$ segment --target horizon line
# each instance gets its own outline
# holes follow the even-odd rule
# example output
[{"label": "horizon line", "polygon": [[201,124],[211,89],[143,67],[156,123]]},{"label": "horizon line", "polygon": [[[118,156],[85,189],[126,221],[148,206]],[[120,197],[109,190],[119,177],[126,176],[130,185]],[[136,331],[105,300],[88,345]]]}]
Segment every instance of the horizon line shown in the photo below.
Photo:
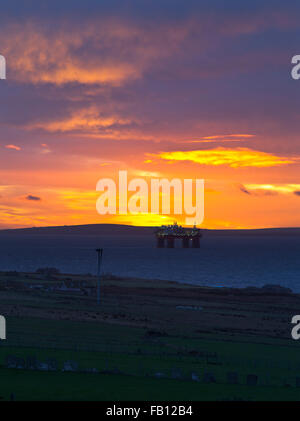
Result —
[{"label": "horizon line", "polygon": [[[68,228],[85,227],[98,225],[101,226],[109,226],[135,228],[155,228],[163,226],[161,225],[136,225],[108,223],[88,223],[90,224],[67,225],[59,225],[37,226],[24,227],[6,228],[0,228],[0,232],[5,231],[14,231],[23,230],[40,229],[63,228]],[[269,230],[292,229],[300,229],[300,226],[289,226],[271,227],[249,228],[203,228],[199,227],[201,230],[212,231],[254,231]],[[183,225],[181,225],[185,228],[190,228]]]}]

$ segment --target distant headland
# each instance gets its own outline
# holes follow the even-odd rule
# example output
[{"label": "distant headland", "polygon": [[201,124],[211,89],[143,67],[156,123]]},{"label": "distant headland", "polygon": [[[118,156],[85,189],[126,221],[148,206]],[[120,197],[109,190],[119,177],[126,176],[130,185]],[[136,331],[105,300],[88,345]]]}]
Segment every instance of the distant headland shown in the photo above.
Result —
[{"label": "distant headland", "polygon": [[[125,236],[129,235],[140,236],[145,236],[152,235],[157,227],[110,224],[89,224],[85,225],[72,225],[56,226],[36,227],[12,229],[4,229],[0,230],[0,235],[6,234],[19,235],[72,235],[95,236],[102,235]],[[285,227],[283,228],[273,228],[251,229],[200,229],[204,236],[274,236],[300,236],[300,227]]]}]

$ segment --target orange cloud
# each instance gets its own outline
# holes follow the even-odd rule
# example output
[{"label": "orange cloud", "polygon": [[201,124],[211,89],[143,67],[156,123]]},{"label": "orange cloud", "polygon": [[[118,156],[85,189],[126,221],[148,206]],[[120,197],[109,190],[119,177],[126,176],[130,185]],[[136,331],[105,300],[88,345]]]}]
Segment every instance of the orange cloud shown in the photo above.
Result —
[{"label": "orange cloud", "polygon": [[82,54],[76,54],[78,50],[88,46],[91,40],[97,41],[103,48],[108,47],[108,42],[121,42],[121,33],[110,28],[110,37],[106,36],[107,23],[97,27],[92,24],[83,28],[80,32],[73,29],[67,29],[62,27],[53,33],[48,32],[35,23],[30,22],[24,25],[14,25],[5,29],[7,35],[3,41],[2,50],[6,56],[10,57],[11,77],[21,82],[38,83],[50,83],[58,85],[69,83],[92,84],[108,84],[118,86],[127,80],[139,77],[139,72],[134,63],[111,57],[86,57]]},{"label": "orange cloud", "polygon": [[63,119],[49,122],[39,122],[29,126],[28,128],[41,128],[47,131],[52,132],[88,132],[86,133],[96,132],[100,129],[106,129],[113,126],[120,125],[127,125],[132,122],[129,120],[123,119],[116,116],[101,116],[101,112],[97,108],[93,106],[86,109],[77,110],[73,112],[70,116]]},{"label": "orange cloud", "polygon": [[210,136],[197,140],[186,140],[185,143],[217,143],[236,142],[244,142],[248,140],[250,138],[254,136],[250,135],[240,135],[242,136],[236,135],[230,135],[228,136]]},{"label": "orange cloud", "polygon": [[251,138],[255,136],[256,135],[250,134],[231,134],[227,135],[219,135],[209,136],[205,136],[204,139],[209,140],[215,139],[232,138]]},{"label": "orange cloud", "polygon": [[5,148],[19,151],[21,150],[21,147],[11,144],[7,144],[9,145],[5,145]]},{"label": "orange cloud", "polygon": [[245,184],[244,186],[248,192],[259,192],[272,193],[291,194],[295,194],[295,192],[300,191],[300,184]]},{"label": "orange cloud", "polygon": [[[99,21],[91,20],[87,23],[81,23],[79,31],[75,24],[68,25],[65,21],[57,24],[54,31],[41,25],[34,21],[23,24],[6,25],[3,29],[4,34],[0,33],[1,39],[1,53],[9,57],[10,71],[10,78],[21,82],[37,84],[51,83],[59,86],[69,83],[89,85],[99,85],[120,86],[129,81],[139,79],[154,61],[168,57],[178,49],[180,43],[187,35],[190,28],[169,26],[165,26],[154,32],[150,28],[141,26],[133,23],[111,18]],[[160,40],[164,37],[163,46]]]},{"label": "orange cloud", "polygon": [[183,151],[163,152],[157,155],[156,156],[162,159],[170,161],[189,161],[204,165],[210,165],[215,166],[226,165],[233,168],[246,167],[270,167],[295,163],[298,158],[290,158],[282,157],[267,153],[246,148],[239,148],[233,149],[218,147],[219,148],[204,150]]}]

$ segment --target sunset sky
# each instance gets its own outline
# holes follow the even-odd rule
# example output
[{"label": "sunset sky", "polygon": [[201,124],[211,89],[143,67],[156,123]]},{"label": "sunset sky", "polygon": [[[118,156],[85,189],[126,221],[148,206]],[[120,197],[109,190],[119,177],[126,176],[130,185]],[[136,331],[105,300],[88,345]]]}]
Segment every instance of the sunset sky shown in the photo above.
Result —
[{"label": "sunset sky", "polygon": [[246,1],[143,0],[27,1],[26,9],[16,0],[0,1],[0,52],[7,60],[7,80],[0,81],[0,228],[97,223],[125,223],[137,225],[159,225],[175,219],[157,215],[101,216],[96,212],[96,183],[100,178],[117,177],[119,170],[128,170],[129,177],[205,178],[205,228],[252,228],[300,226],[300,82],[291,78],[291,57],[300,53],[300,4],[296,2],[256,0]]}]

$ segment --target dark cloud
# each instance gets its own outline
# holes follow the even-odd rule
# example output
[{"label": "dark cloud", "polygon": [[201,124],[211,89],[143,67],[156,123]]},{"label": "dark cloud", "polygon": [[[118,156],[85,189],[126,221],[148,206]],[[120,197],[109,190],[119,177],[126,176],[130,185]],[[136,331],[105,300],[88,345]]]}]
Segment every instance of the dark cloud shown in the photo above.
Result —
[{"label": "dark cloud", "polygon": [[297,196],[300,196],[300,191],[294,191],[293,194]]},{"label": "dark cloud", "polygon": [[[254,189],[250,191],[243,185],[242,184],[239,188],[241,192],[242,192],[248,195],[260,197],[263,196],[274,196],[278,195],[278,192],[272,190],[262,189]],[[295,191],[294,194],[297,194]],[[298,192],[299,194],[300,196],[300,192]]]},{"label": "dark cloud", "polygon": [[264,191],[260,191],[259,194],[259,195],[264,196],[277,196],[279,193],[275,191],[269,190],[262,190]]},{"label": "dark cloud", "polygon": [[251,195],[250,191],[245,188],[245,186],[241,185],[240,187],[240,191],[248,195]]},{"label": "dark cloud", "polygon": [[40,201],[41,199],[40,197],[31,195],[27,195],[26,198],[26,200],[33,201]]}]

